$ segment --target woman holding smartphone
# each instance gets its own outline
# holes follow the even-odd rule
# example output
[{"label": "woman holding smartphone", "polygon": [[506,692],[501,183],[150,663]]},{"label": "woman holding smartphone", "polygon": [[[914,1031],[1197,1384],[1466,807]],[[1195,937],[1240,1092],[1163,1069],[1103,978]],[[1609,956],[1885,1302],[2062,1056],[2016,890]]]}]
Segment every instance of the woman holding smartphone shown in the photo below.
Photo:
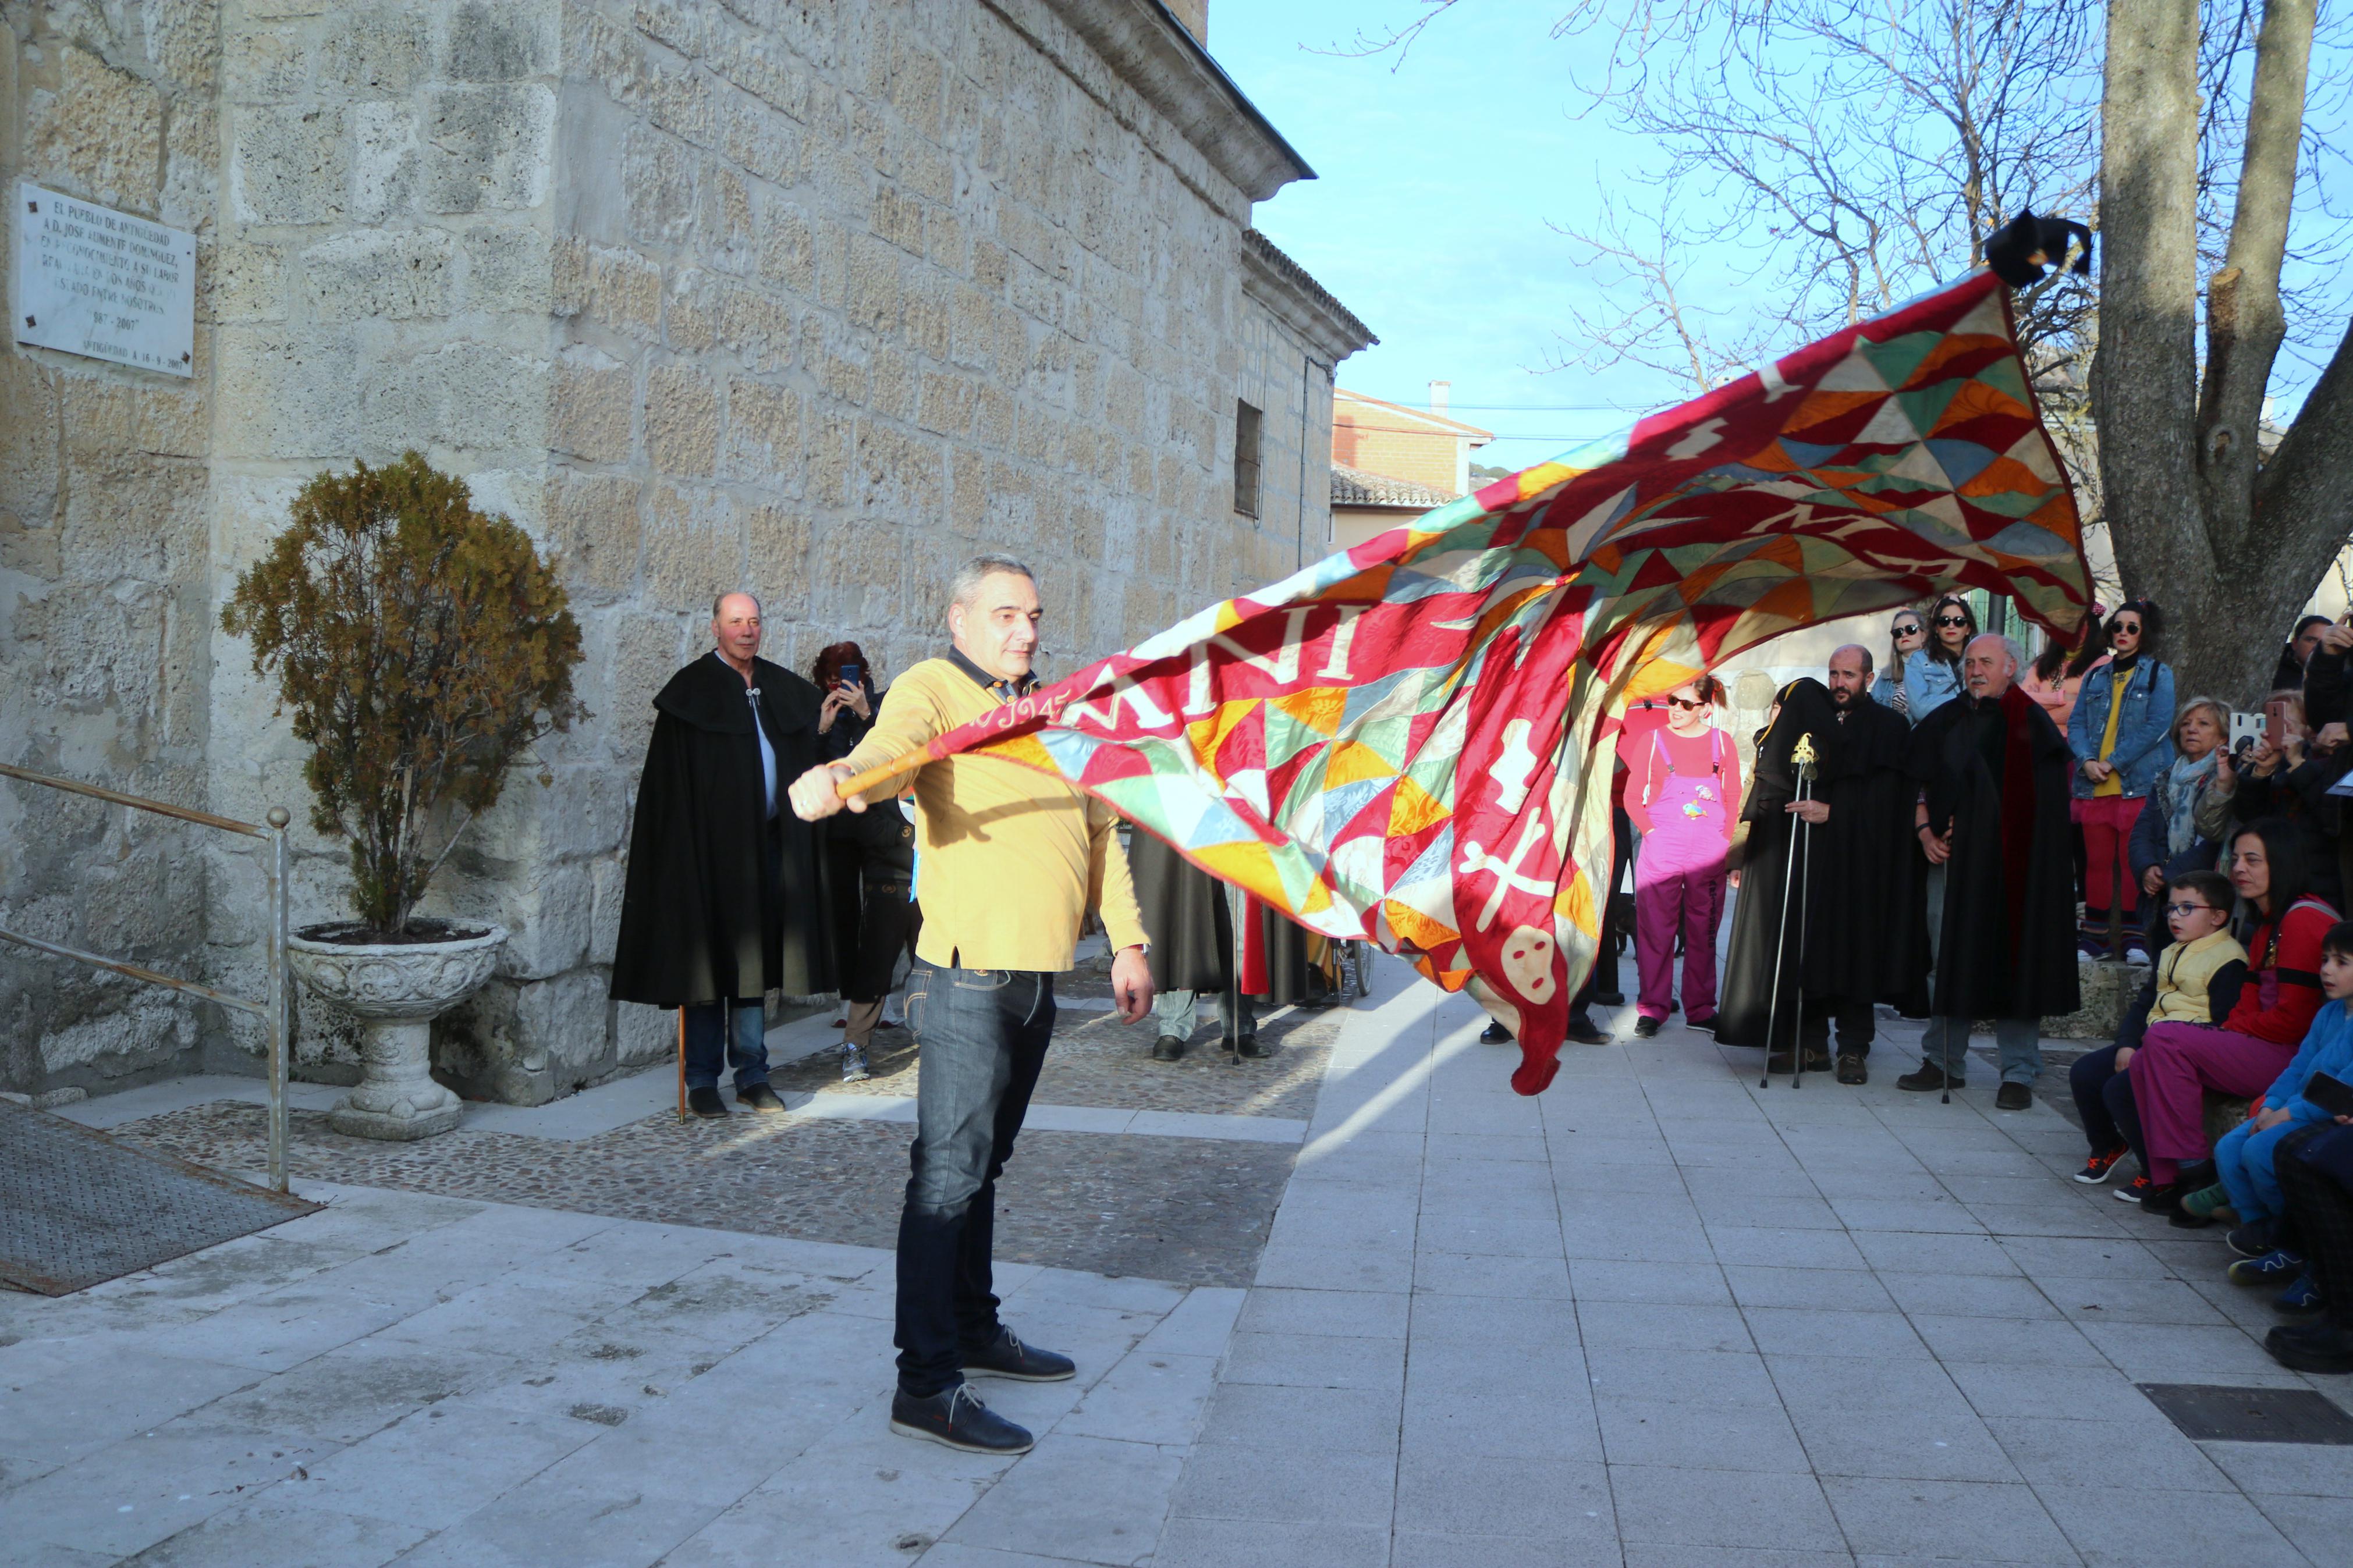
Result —
[{"label": "woman holding smartphone", "polygon": [[[898,808],[838,816],[828,826],[828,854],[832,910],[845,1015],[840,1062],[843,1081],[859,1081],[869,1076],[865,1049],[881,1019],[882,1006],[893,981],[898,959],[910,943],[918,914],[913,902],[913,825]],[[819,749],[829,762],[847,756],[871,728],[881,695],[872,683],[871,668],[856,642],[841,642],[820,651],[811,675],[824,695],[818,723]]]}]

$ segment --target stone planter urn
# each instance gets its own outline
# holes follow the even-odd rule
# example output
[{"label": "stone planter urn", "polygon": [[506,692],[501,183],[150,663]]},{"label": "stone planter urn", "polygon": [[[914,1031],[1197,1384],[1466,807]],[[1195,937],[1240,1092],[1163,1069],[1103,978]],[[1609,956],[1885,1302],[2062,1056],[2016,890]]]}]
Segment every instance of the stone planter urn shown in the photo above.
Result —
[{"label": "stone planter urn", "polygon": [[501,926],[453,933],[448,940],[370,944],[334,940],[359,928],[332,924],[306,928],[288,940],[289,967],[306,990],[353,1015],[361,1026],[363,1079],[329,1114],[332,1127],[349,1135],[392,1141],[413,1141],[454,1130],[461,1118],[461,1100],[429,1075],[430,1022],[436,1016],[464,1000],[491,976],[508,932]]}]

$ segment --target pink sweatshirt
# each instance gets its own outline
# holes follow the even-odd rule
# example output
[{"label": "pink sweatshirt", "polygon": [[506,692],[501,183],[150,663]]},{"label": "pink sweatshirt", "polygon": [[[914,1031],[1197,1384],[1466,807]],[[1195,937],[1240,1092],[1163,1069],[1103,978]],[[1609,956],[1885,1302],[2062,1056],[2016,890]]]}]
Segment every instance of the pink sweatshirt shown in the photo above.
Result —
[{"label": "pink sweatshirt", "polygon": [[[1664,750],[1646,737],[1634,744],[1625,803],[1630,820],[1641,832],[1651,832],[1652,825],[1648,807],[1670,780],[1669,757],[1675,772],[1687,780],[1704,777],[1719,761],[1724,772],[1715,790],[1724,806],[1725,835],[1728,844],[1736,828],[1744,796],[1737,748],[1731,738],[1712,727],[1694,736],[1683,736],[1663,726],[1653,732]],[[1720,741],[1721,759],[1711,753]]]}]

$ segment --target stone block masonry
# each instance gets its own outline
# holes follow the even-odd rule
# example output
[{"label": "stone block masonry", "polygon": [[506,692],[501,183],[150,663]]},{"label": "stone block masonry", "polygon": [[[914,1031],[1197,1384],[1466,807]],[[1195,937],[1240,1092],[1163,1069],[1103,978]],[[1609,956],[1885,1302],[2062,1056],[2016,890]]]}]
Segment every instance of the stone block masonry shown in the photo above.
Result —
[{"label": "stone block masonry", "polygon": [[[240,646],[212,629],[220,597],[280,526],[293,491],[319,469],[419,449],[556,553],[584,629],[586,725],[544,744],[444,868],[435,911],[496,920],[518,932],[491,986],[437,1028],[438,1070],[468,1095],[538,1103],[666,1052],[666,1021],[602,1000],[637,774],[660,683],[704,647],[712,595],[749,586],[766,603],[771,658],[802,669],[823,644],[854,637],[884,678],[938,648],[945,578],[977,548],[1008,549],[1039,568],[1055,673],[1139,638],[1198,604],[1284,576],[1325,538],[1332,365],[1370,334],[1248,227],[1252,203],[1308,171],[1150,0],[637,4],[625,0],[246,0],[151,5],[123,37],[78,44],[3,0],[16,31],[17,98],[0,150],[37,178],[196,230],[201,240],[197,384],[169,406],[152,379],[44,353],[0,355],[0,395],[48,421],[47,437],[9,441],[0,485],[0,592],[18,603],[5,628],[100,622],[137,654],[64,654],[56,630],[39,633],[61,681],[138,708],[100,751],[6,747],[93,776],[172,758],[184,797],[242,817],[307,802],[297,748]],[[228,855],[191,853],[190,961],[224,979],[256,969],[255,879]],[[339,844],[310,839],[298,869],[298,921],[337,916],[348,870]],[[1262,412],[1258,515],[1233,506],[1238,405]],[[72,469],[76,407],[61,387],[105,388],[103,458]],[[0,868],[0,897],[69,898],[74,875],[62,860]],[[328,1018],[303,1019],[302,1072],[347,1077],[349,1037]],[[72,1080],[100,1088],[163,1058],[79,1046]],[[79,588],[79,565],[160,577],[152,593]],[[253,1044],[225,1019],[198,1018],[197,1034],[230,1054]],[[10,1059],[5,1087],[46,1089],[50,1069]],[[200,127],[212,162],[199,180],[177,149]],[[73,497],[98,503],[78,555]],[[0,957],[0,988],[39,978]]]}]

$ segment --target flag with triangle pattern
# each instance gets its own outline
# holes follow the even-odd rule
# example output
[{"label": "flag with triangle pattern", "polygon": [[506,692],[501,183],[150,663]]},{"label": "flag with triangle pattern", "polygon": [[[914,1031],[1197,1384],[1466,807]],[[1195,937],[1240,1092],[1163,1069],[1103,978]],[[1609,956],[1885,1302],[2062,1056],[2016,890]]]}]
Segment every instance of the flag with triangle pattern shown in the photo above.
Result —
[{"label": "flag with triangle pattern", "polygon": [[2075,501],[2028,382],[2005,285],[1980,269],[1599,442],[1494,483],[1256,593],[1229,599],[933,742],[916,760],[979,747],[1063,777],[1314,931],[1377,942],[1449,990],[1467,990],[1521,1042],[1514,1088],[1534,1095],[1552,1080],[1570,998],[1596,952],[1611,858],[1609,729],[1629,700],[1656,695],[1780,633],[1972,587],[2010,597],[2029,619],[2072,639],[2091,599]]}]

